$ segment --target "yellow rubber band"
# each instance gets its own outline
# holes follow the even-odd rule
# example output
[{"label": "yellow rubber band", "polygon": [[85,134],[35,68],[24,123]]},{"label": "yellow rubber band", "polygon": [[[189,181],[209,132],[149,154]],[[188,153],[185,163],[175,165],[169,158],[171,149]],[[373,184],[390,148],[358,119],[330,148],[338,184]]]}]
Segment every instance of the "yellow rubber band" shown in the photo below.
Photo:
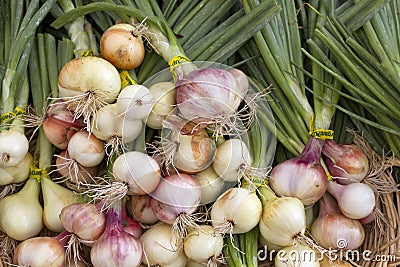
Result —
[{"label": "yellow rubber band", "polygon": [[47,178],[49,177],[48,170],[44,169],[43,169],[36,167],[35,163],[34,163],[30,165],[30,168],[29,179],[36,179],[39,184],[40,182],[42,177],[46,177]]},{"label": "yellow rubber band", "polygon": [[132,85],[137,84],[134,79],[131,78],[128,71],[124,70],[123,70],[118,74],[120,74],[121,82],[121,87],[122,89],[127,86],[130,85]]},{"label": "yellow rubber band", "polygon": [[[256,178],[258,177],[253,177],[249,180],[251,180],[251,184],[254,186],[259,187],[264,187],[268,186],[268,181],[266,179]],[[246,186],[250,184],[248,180],[245,180],[241,183]]]},{"label": "yellow rubber band", "polygon": [[93,49],[85,51],[84,50],[81,54],[82,58],[83,57],[95,56],[95,53]]},{"label": "yellow rubber band", "polygon": [[173,72],[175,68],[181,64],[186,62],[190,62],[190,59],[186,58],[188,57],[182,56],[178,55],[180,56],[174,56],[168,63],[168,64],[170,67],[170,71]]},{"label": "yellow rubber band", "polygon": [[327,178],[328,181],[332,181],[333,179],[329,172],[326,172]]},{"label": "yellow rubber band", "polygon": [[333,140],[334,136],[334,132],[333,130],[325,129],[315,129],[314,126],[314,120],[313,116],[310,120],[310,128],[309,135],[318,139],[325,140]]},{"label": "yellow rubber band", "polygon": [[13,110],[14,111],[8,112],[0,116],[0,124],[1,124],[7,121],[15,118],[20,117],[27,112],[25,108],[21,108],[17,107]]}]

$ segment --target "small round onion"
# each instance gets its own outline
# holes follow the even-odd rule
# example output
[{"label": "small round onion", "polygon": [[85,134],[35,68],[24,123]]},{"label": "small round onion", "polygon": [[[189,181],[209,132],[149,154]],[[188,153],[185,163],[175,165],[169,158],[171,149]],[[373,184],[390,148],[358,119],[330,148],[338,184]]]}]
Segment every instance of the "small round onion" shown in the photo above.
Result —
[{"label": "small round onion", "polygon": [[200,204],[207,204],[215,201],[220,195],[224,186],[224,182],[215,171],[212,166],[207,167],[209,168],[192,175],[196,178],[197,178],[201,187],[201,200]]},{"label": "small round onion", "polygon": [[138,33],[137,28],[130,24],[121,23],[112,26],[105,31],[101,37],[100,42],[100,51],[102,55],[106,60],[110,62],[119,69],[125,70],[129,70],[138,67],[142,62],[144,58],[145,52],[144,46],[141,37]]},{"label": "small round onion", "polygon": [[155,223],[158,222],[158,219],[154,213],[151,207],[151,196],[147,195],[129,195],[129,198],[127,202],[127,209],[134,219],[141,223],[146,224],[150,224],[150,225]]},{"label": "small round onion", "polygon": [[26,153],[28,153],[29,147],[29,143],[27,138],[24,133],[17,130],[9,129],[11,130],[0,131],[0,167],[4,168],[5,167],[10,167],[15,166],[25,158]]},{"label": "small round onion", "polygon": [[161,178],[161,172],[160,167],[155,159],[146,154],[142,152],[136,151],[130,151],[118,156],[113,165],[113,173],[116,179],[117,180],[126,183],[128,186],[128,190],[127,194],[131,194],[132,195],[137,194],[141,195],[150,193],[154,191],[160,182]]},{"label": "small round onion", "polygon": [[152,109],[154,101],[153,97],[149,89],[142,85],[136,84],[132,85],[129,85],[124,88],[119,95],[117,99],[117,103],[118,111],[126,120],[136,120],[140,119],[141,120],[147,118],[149,114]]},{"label": "small round onion", "polygon": [[105,156],[104,142],[96,137],[85,130],[81,130],[73,135],[69,142],[68,147],[68,154],[70,158],[76,161],[83,166],[88,167],[93,167],[98,165],[101,163]]}]

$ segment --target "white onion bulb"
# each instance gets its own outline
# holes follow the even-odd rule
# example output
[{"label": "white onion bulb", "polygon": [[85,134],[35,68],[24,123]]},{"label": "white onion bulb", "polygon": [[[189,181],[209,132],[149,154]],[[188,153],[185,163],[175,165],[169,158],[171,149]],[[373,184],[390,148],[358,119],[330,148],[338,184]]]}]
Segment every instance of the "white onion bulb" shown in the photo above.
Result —
[{"label": "white onion bulb", "polygon": [[161,129],[163,126],[163,122],[167,117],[174,109],[176,104],[175,99],[176,94],[175,85],[170,82],[160,82],[152,85],[148,88],[153,96],[154,102],[152,109],[147,118],[146,123],[150,128],[157,129]]},{"label": "white onion bulb", "polygon": [[68,153],[70,158],[76,161],[83,166],[88,167],[93,167],[98,165],[101,163],[105,156],[104,142],[96,137],[85,130],[81,130],[73,135],[70,140],[68,146]]},{"label": "white onion bulb", "polygon": [[130,120],[145,119],[149,114],[152,109],[154,101],[153,97],[149,89],[142,85],[135,84],[133,85],[129,85],[124,88],[118,96],[117,100],[117,104],[119,113],[126,117],[124,119]]},{"label": "white onion bulb", "polygon": [[28,151],[29,147],[29,143],[27,138],[24,134],[19,131],[10,129],[10,130],[0,132],[0,167],[4,168],[5,167],[10,167],[15,166],[24,159]]}]

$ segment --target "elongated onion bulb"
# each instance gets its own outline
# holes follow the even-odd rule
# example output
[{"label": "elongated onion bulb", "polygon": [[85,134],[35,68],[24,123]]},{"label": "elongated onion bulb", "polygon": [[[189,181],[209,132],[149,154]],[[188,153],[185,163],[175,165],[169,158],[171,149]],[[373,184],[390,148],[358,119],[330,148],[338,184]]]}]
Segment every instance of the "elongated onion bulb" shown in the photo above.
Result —
[{"label": "elongated onion bulb", "polygon": [[133,141],[141,133],[143,122],[140,120],[126,120],[126,116],[122,115],[118,112],[118,108],[117,104],[110,104],[104,106],[98,110],[95,116],[92,121],[92,133],[98,138],[102,140],[106,141],[113,137],[120,137],[123,143],[127,143]]},{"label": "elongated onion bulb", "polygon": [[101,210],[101,206],[93,204],[85,203],[76,203],[67,206],[63,208],[61,212],[60,217],[62,224],[66,231],[70,232],[75,234],[82,239],[88,241],[92,241],[96,240],[101,236],[104,231],[106,222],[106,218],[105,214]]},{"label": "elongated onion bulb", "polygon": [[69,142],[68,147],[68,153],[70,158],[76,161],[83,166],[88,167],[93,167],[99,165],[103,160],[105,155],[104,142],[96,137],[85,130],[81,130],[73,135]]},{"label": "elongated onion bulb", "polygon": [[262,211],[262,204],[256,193],[244,188],[238,188],[231,188],[226,191],[216,200],[212,206],[210,215],[213,226],[222,228],[223,232],[227,231],[236,234],[248,232],[256,226],[260,220]]},{"label": "elongated onion bulb", "polygon": [[259,225],[260,233],[267,242],[283,247],[290,246],[296,243],[296,238],[299,236],[304,234],[306,227],[306,218],[304,206],[299,199],[291,197],[278,197],[269,189],[264,187],[258,188],[262,194],[261,199],[263,202],[263,210],[261,219]]},{"label": "elongated onion bulb", "polygon": [[103,58],[110,62],[119,69],[125,70],[129,70],[138,67],[142,62],[144,58],[145,52],[144,46],[138,30],[132,24],[120,23],[122,24],[117,24],[110,27],[102,34],[100,41],[100,50]]},{"label": "elongated onion bulb", "polygon": [[242,140],[235,138],[226,141],[217,147],[215,158],[213,162],[213,167],[216,173],[224,180],[228,182],[236,182],[242,177],[241,170],[244,166],[250,166],[252,162],[251,156],[247,146]]},{"label": "elongated onion bulb", "polygon": [[[102,101],[108,103],[113,103],[116,99],[119,93],[121,86],[120,76],[116,68],[108,61],[99,57],[94,57],[82,57],[71,60],[64,65],[60,71],[58,78],[59,95],[66,101],[69,101],[71,97],[79,96],[85,93],[89,92]],[[78,103],[67,106],[74,111]]]},{"label": "elongated onion bulb", "polygon": [[189,259],[200,262],[210,262],[217,263],[217,259],[222,252],[223,246],[223,237],[220,233],[216,233],[213,227],[209,225],[202,225],[195,229],[191,230],[187,236],[184,241],[184,250],[185,254]]},{"label": "elongated onion bulb", "polygon": [[173,233],[171,225],[164,223],[159,223],[152,226],[140,237],[143,247],[145,257],[143,257],[143,264],[153,266],[164,266],[172,263],[183,253],[182,249],[179,245],[181,243]]},{"label": "elongated onion bulb", "polygon": [[78,198],[76,194],[72,191],[62,186],[57,184],[50,179],[45,177],[41,179],[44,208],[43,217],[43,221],[46,227],[50,230],[58,233],[63,232],[64,228],[61,222],[60,215],[63,208],[71,204],[78,202]]},{"label": "elongated onion bulb", "polygon": [[361,219],[368,216],[374,210],[375,204],[375,195],[373,190],[366,184],[357,182],[345,185],[341,185],[335,182],[331,181],[328,186],[328,192],[333,195],[338,203],[339,208],[342,213],[347,217],[353,219]]},{"label": "elongated onion bulb", "polygon": [[42,219],[43,209],[39,201],[40,186],[36,179],[28,179],[22,189],[18,192],[0,199],[0,229],[12,238],[21,241],[35,236],[43,229],[43,223]]},{"label": "elongated onion bulb", "polygon": [[176,95],[175,85],[170,82],[161,82],[152,85],[148,88],[152,95],[154,100],[154,103],[152,109],[147,118],[146,121],[147,126],[154,129],[161,129],[163,126],[163,122],[167,117],[174,110],[176,103],[175,99]]},{"label": "elongated onion bulb", "polygon": [[15,166],[24,159],[29,148],[29,143],[27,138],[22,132],[15,130],[11,129],[9,130],[0,132],[0,167],[4,168],[5,167],[10,167]]},{"label": "elongated onion bulb", "polygon": [[24,181],[28,178],[30,171],[30,166],[33,160],[33,159],[32,155],[28,152],[25,156],[23,160],[21,161],[16,165],[11,167],[8,167],[0,168],[0,186],[7,185],[13,183],[19,183]]},{"label": "elongated onion bulb", "polygon": [[116,179],[117,180],[126,183],[128,186],[128,190],[127,194],[137,194],[141,195],[150,193],[154,191],[158,185],[161,179],[161,172],[160,167],[155,159],[142,152],[136,151],[130,151],[118,156],[113,165],[113,173]]},{"label": "elongated onion bulb", "polygon": [[149,89],[142,85],[136,84],[134,85],[129,85],[124,88],[118,96],[117,101],[117,105],[119,113],[123,115],[125,119],[129,120],[146,119],[152,109],[154,101],[153,97]]},{"label": "elongated onion bulb", "polygon": [[277,256],[275,258],[275,267],[285,267],[289,266],[306,267],[318,267],[320,266],[316,252],[309,247],[302,245],[298,244],[298,245],[289,246],[284,248],[277,252]]},{"label": "elongated onion bulb", "polygon": [[32,237],[18,244],[14,253],[13,261],[15,265],[22,266],[49,267],[65,267],[65,249],[61,242],[55,238],[49,237]]},{"label": "elongated onion bulb", "polygon": [[316,242],[327,249],[344,249],[348,250],[357,249],[364,242],[365,236],[365,231],[361,224],[358,220],[348,218],[341,213],[334,198],[330,195],[327,192],[320,201],[320,209],[318,217],[311,226],[311,234]]}]

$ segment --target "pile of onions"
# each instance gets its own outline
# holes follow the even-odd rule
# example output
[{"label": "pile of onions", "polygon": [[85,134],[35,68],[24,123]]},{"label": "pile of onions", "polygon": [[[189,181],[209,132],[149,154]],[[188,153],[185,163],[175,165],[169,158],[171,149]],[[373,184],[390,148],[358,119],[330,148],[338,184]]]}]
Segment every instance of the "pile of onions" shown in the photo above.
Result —
[{"label": "pile of onions", "polygon": [[346,249],[350,250],[359,248],[365,239],[365,231],[361,224],[358,220],[348,218],[341,213],[335,200],[328,192],[321,198],[320,204],[319,215],[313,223],[311,227],[311,234],[317,243],[327,249],[331,248],[336,249]]},{"label": "pile of onions", "polygon": [[105,229],[101,236],[93,243],[92,248],[90,252],[90,256],[92,264],[97,267],[107,266],[120,267],[131,267],[140,266],[143,256],[142,245],[138,238],[124,231],[122,223],[121,210],[121,200],[116,200],[107,211]]},{"label": "pile of onions", "polygon": [[323,145],[325,141],[312,137],[311,136],[302,152],[298,157],[287,160],[280,163],[273,168],[270,174],[270,179],[269,181],[271,189],[279,196],[286,196],[295,197],[301,200],[304,205],[311,205],[317,202],[327,190],[328,183],[328,179],[325,171],[321,164],[321,153]]}]

